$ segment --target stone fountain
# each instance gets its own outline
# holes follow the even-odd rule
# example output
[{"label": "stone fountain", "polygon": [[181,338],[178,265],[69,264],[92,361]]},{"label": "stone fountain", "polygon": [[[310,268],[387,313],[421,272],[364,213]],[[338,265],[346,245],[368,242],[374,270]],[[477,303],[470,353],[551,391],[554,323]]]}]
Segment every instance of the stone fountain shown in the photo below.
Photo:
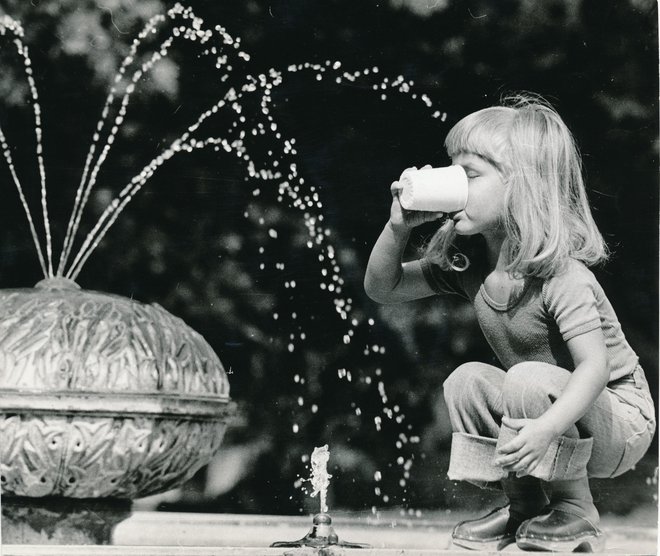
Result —
[{"label": "stone fountain", "polygon": [[156,305],[146,305],[118,296],[81,290],[74,282],[57,278],[42,281],[33,289],[0,291],[0,394],[0,454],[3,497],[3,531],[5,542],[44,542],[106,543],[113,524],[127,515],[132,499],[175,488],[210,460],[220,447],[231,408],[228,382],[222,364],[204,339],[181,321]]},{"label": "stone fountain", "polygon": [[[0,35],[10,38],[23,61],[34,113],[46,249],[42,247],[4,132],[0,128],[0,144],[28,220],[44,277],[34,288],[0,290],[0,482],[2,489],[3,541],[14,544],[108,544],[113,526],[130,514],[131,500],[178,487],[217,453],[234,406],[229,399],[229,384],[222,363],[204,338],[157,304],[147,305],[124,297],[81,289],[74,280],[86,259],[107,229],[102,224],[112,223],[132,194],[120,195],[87,238],[71,265],[66,266],[83,210],[100,169],[125,114],[129,94],[140,75],[132,74],[132,85],[124,86],[122,103],[101,153],[95,160],[96,147],[121,80],[116,80],[99,122],[75,202],[58,268],[54,269],[41,141],[41,113],[31,63],[20,24],[5,15],[0,21]],[[201,23],[179,5],[167,14],[170,19],[183,21],[198,32]],[[144,184],[150,175],[149,168],[130,184]],[[120,78],[130,65],[134,50],[120,69]],[[148,29],[154,28],[165,16],[150,21]],[[141,71],[150,69],[146,62]]]}]

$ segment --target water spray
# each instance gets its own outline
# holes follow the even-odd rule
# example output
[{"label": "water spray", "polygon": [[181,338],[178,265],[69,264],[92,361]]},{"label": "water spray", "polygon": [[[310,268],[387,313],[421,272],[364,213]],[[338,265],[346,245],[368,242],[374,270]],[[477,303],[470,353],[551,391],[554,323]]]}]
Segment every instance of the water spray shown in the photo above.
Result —
[{"label": "water spray", "polygon": [[319,493],[320,503],[320,513],[315,514],[312,520],[312,529],[302,538],[295,541],[282,541],[274,542],[270,547],[298,547],[307,546],[315,548],[323,548],[329,546],[339,546],[345,548],[370,548],[369,544],[340,541],[338,536],[334,530],[326,502],[329,480],[332,476],[327,471],[327,465],[330,455],[327,444],[322,447],[315,447],[311,457],[311,468],[312,474],[310,480],[313,489],[310,496],[314,497]]}]

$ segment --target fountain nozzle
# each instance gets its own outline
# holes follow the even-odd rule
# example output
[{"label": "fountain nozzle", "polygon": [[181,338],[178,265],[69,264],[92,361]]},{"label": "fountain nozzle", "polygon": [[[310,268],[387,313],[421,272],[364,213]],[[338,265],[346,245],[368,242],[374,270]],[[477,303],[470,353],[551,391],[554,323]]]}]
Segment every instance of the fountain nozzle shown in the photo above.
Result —
[{"label": "fountain nozzle", "polygon": [[319,513],[314,515],[312,527],[308,533],[302,538],[296,541],[280,541],[272,543],[270,547],[298,547],[307,546],[315,548],[322,548],[335,545],[346,548],[371,548],[368,544],[340,541],[338,536],[334,530],[331,517],[326,513]]}]

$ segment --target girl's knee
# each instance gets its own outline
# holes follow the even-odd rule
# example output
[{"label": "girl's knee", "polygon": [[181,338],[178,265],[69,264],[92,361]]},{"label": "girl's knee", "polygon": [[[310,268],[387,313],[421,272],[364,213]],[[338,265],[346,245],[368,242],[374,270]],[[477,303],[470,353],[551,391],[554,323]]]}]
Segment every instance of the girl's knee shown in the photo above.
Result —
[{"label": "girl's knee", "polygon": [[503,393],[504,405],[509,415],[516,418],[535,418],[543,414],[558,396],[565,381],[563,374],[569,372],[546,363],[530,361],[516,364],[507,371],[504,382]]},{"label": "girl's knee", "polygon": [[457,400],[468,398],[472,398],[484,389],[488,381],[487,373],[489,366],[479,362],[467,362],[456,368],[443,383],[443,390],[445,399],[448,405]]}]

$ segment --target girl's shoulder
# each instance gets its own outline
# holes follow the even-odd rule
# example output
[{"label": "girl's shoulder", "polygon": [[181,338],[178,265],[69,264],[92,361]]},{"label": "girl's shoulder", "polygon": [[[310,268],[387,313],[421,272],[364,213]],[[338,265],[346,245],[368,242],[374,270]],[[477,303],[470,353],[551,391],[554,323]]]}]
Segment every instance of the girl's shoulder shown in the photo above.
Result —
[{"label": "girl's shoulder", "polygon": [[591,291],[594,295],[599,296],[602,294],[602,289],[597,279],[592,271],[582,262],[571,258],[566,263],[562,269],[551,277],[544,279],[542,289],[544,299],[560,295],[565,295],[569,293],[573,295],[580,295],[585,289]]},{"label": "girl's shoulder", "polygon": [[554,275],[551,279],[564,280],[568,280],[578,278],[587,279],[596,281],[595,275],[593,273],[586,265],[584,262],[571,258],[569,258],[560,272]]}]

